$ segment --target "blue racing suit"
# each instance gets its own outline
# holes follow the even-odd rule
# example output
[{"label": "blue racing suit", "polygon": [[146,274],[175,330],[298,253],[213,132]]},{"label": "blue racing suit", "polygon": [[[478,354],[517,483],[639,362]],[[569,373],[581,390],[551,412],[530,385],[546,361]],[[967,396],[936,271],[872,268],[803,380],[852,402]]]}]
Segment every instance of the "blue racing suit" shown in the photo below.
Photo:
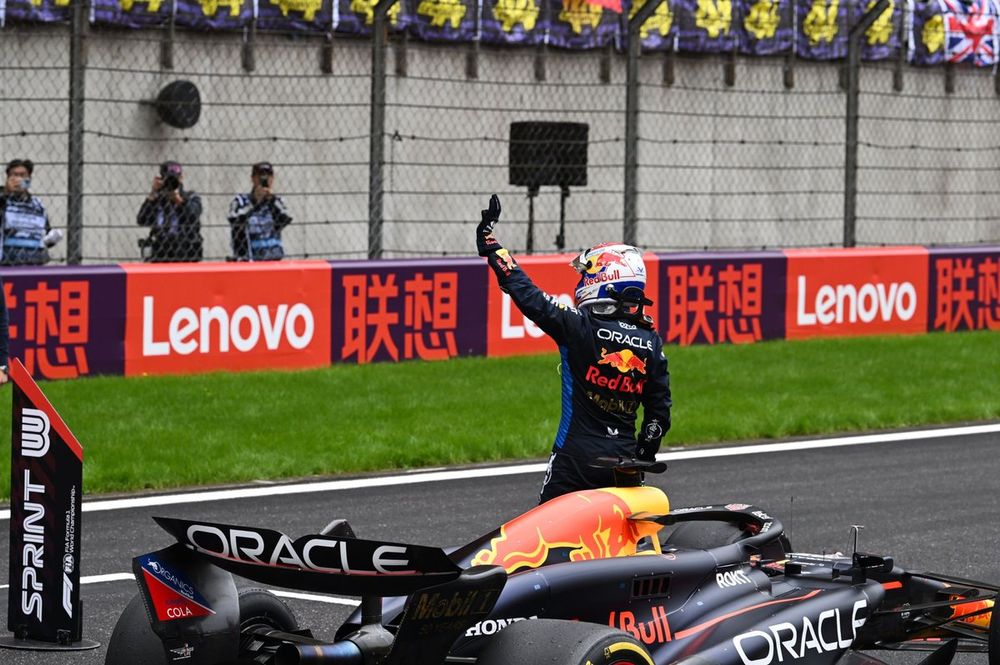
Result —
[{"label": "blue racing suit", "polygon": [[[648,325],[631,317],[601,316],[586,308],[577,309],[559,302],[539,289],[503,249],[487,257],[489,265],[494,269],[501,289],[507,293],[522,313],[536,324],[558,344],[561,356],[562,414],[541,496],[542,502],[571,491],[618,485],[638,485],[642,474],[624,474],[588,466],[589,461],[599,456],[619,456],[652,460],[670,426],[671,397],[668,368],[660,335]],[[637,440],[635,426],[640,405],[644,410]]]}]

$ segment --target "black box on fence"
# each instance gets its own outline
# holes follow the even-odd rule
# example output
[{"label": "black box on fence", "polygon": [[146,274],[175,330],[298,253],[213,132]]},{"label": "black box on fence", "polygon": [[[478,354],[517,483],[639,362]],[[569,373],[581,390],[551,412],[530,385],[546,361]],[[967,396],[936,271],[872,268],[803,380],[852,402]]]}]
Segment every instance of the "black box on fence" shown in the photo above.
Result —
[{"label": "black box on fence", "polygon": [[509,179],[511,185],[534,187],[556,185],[562,187],[587,185],[587,163],[589,128],[588,123],[535,121],[511,122],[509,146]]}]

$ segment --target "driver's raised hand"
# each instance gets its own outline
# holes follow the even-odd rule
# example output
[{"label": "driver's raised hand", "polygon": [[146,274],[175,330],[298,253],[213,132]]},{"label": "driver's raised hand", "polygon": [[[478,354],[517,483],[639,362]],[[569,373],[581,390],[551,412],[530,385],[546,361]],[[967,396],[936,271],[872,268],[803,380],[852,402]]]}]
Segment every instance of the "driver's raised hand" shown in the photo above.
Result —
[{"label": "driver's raised hand", "polygon": [[477,227],[476,236],[477,249],[479,256],[486,257],[502,248],[499,242],[494,235],[494,228],[499,219],[501,212],[501,207],[499,197],[494,193],[490,199],[488,208],[481,211],[481,221]]}]

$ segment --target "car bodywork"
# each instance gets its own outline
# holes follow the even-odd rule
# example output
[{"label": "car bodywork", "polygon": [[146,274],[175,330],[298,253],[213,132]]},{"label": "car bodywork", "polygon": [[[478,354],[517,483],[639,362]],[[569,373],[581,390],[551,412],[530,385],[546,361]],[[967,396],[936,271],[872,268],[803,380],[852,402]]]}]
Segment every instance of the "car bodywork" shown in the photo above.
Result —
[{"label": "car bodywork", "polygon": [[[152,627],[170,660],[181,652],[184,662],[211,665],[249,656],[257,663],[421,663],[472,662],[505,625],[537,618],[557,618],[605,625],[622,630],[643,644],[656,664],[773,665],[777,663],[882,663],[867,650],[929,650],[925,663],[947,664],[957,650],[988,653],[998,631],[990,631],[995,585],[901,569],[888,557],[860,553],[825,555],[790,553],[781,523],[760,507],[738,503],[673,509],[659,488],[641,487],[591,490],[566,495],[530,510],[471,543],[449,552],[437,548],[358,539],[344,521],[331,524],[322,534],[295,539],[266,529],[156,518],[179,544],[134,559],[133,566]],[[231,573],[284,588],[362,596],[362,607],[340,627],[334,643],[321,643],[305,631],[296,634],[260,630],[253,636],[241,635]],[[730,523],[739,537],[704,550],[661,539],[668,526],[685,522]],[[110,651],[127,654],[128,645],[119,644]]]}]

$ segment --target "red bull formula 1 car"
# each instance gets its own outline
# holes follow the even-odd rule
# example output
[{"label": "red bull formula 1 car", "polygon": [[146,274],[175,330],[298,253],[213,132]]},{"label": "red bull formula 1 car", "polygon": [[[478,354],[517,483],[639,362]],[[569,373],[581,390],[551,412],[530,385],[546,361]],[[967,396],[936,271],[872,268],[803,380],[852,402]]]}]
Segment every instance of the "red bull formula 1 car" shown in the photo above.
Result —
[{"label": "red bull formula 1 car", "polygon": [[[120,617],[109,646],[106,665],[255,663],[264,664],[436,665],[440,663],[590,665],[740,665],[813,664],[878,665],[887,651],[918,650],[921,665],[947,665],[958,651],[980,652],[988,665],[1000,665],[1000,621],[990,621],[998,586],[941,575],[902,570],[889,557],[855,552],[848,556],[792,553],[780,522],[759,507],[735,503],[670,510],[667,498],[658,488],[638,487],[575,492],[539,506],[456,550],[359,539],[343,519],[332,522],[318,534],[295,538],[267,529],[160,518],[155,520],[179,542],[132,560],[140,592]],[[334,641],[322,641],[299,627],[285,603],[264,590],[237,591],[232,574],[270,585],[314,592],[362,596],[361,607],[338,631]]]}]

